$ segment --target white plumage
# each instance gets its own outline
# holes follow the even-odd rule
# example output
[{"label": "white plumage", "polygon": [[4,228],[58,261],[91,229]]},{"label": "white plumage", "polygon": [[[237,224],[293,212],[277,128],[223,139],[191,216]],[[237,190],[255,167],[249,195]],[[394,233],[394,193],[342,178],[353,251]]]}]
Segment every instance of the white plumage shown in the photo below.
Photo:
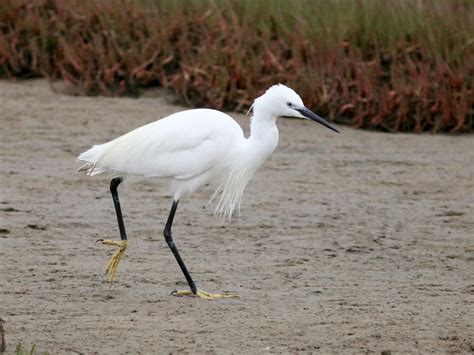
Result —
[{"label": "white plumage", "polygon": [[218,198],[215,213],[230,217],[234,210],[239,207],[243,192],[247,184],[256,171],[275,149],[278,142],[278,132],[275,121],[280,116],[306,117],[302,100],[293,90],[283,85],[275,85],[254,101],[250,136],[246,138],[240,126],[228,115],[218,111],[209,109],[196,109],[179,112],[138,128],[109,142],[95,146],[78,156],[79,160],[87,163],[78,170],[85,171],[91,176],[107,172],[117,176],[135,175],[148,177],[169,179],[171,191],[176,201],[182,197],[190,194],[203,185],[209,184],[215,188],[213,198]]}]

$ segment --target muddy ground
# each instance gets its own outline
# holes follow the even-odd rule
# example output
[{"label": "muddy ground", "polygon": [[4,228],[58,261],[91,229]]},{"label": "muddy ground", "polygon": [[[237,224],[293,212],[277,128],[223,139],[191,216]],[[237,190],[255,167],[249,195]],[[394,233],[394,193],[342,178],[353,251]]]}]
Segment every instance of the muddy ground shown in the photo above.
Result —
[{"label": "muddy ground", "polygon": [[[187,285],[161,234],[171,203],[164,183],[152,179],[121,186],[120,193],[130,244],[113,288],[108,285],[103,269],[113,249],[96,243],[97,238],[119,238],[107,178],[88,178],[75,172],[80,164],[74,158],[95,143],[101,143],[182,108],[162,97],[128,98],[79,97],[54,94],[44,80],[13,83],[0,81],[1,160],[0,165],[0,317],[4,319],[8,354],[13,352],[17,343],[54,353],[150,353],[154,352],[249,353],[313,351],[318,353],[337,352],[474,352],[474,135],[453,136],[374,133],[342,127],[340,136],[314,123],[287,119],[279,121],[280,143],[275,153],[251,181],[244,196],[241,218],[223,222],[213,217],[211,207],[206,207],[209,194],[206,190],[181,201],[175,221],[174,236],[185,260],[199,286],[206,291],[231,291],[239,293],[240,299],[209,301],[171,296],[170,291]],[[247,125],[246,117],[234,115],[243,126]]]}]

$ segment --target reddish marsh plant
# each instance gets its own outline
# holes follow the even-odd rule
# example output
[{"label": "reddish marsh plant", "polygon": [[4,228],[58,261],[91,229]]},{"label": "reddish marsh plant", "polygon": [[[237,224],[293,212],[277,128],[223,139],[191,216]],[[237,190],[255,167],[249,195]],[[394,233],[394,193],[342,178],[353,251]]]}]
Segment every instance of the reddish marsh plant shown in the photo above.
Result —
[{"label": "reddish marsh plant", "polygon": [[289,2],[281,0],[253,1],[202,1],[144,0],[140,1],[7,0],[0,2],[0,76],[9,77],[45,76],[53,79],[61,78],[87,95],[138,95],[141,89],[151,86],[162,86],[171,90],[184,102],[190,105],[239,110],[246,109],[258,92],[276,82],[286,83],[300,93],[307,104],[335,121],[360,127],[393,131],[436,131],[457,132],[472,130],[474,126],[474,3],[467,1],[319,1],[300,0]]}]

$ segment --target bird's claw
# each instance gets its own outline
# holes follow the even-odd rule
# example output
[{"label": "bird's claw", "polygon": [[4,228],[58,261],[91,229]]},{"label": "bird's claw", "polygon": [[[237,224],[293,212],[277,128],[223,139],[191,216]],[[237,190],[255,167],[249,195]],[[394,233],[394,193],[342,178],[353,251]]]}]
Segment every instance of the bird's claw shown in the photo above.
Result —
[{"label": "bird's claw", "polygon": [[109,282],[111,286],[113,285],[116,272],[119,264],[124,255],[125,251],[127,248],[128,244],[127,240],[116,241],[112,240],[100,239],[96,242],[100,242],[104,245],[112,245],[117,247],[117,248],[111,257],[106,267],[106,271],[105,273],[109,275]]},{"label": "bird's claw", "polygon": [[198,289],[195,293],[190,290],[175,290],[170,293],[173,295],[179,297],[188,296],[195,297],[207,300],[211,300],[232,298],[236,298],[240,297],[236,294],[230,293],[214,294],[203,291]]}]

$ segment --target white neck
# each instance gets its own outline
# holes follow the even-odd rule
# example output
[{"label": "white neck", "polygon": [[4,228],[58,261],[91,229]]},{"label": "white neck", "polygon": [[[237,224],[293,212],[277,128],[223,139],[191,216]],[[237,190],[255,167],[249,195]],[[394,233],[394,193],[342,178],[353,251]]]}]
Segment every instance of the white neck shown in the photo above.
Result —
[{"label": "white neck", "polygon": [[275,149],[278,143],[279,132],[276,125],[277,117],[256,111],[251,119],[250,128],[250,135],[248,139],[248,142],[256,158],[263,163],[271,154]]},{"label": "white neck", "polygon": [[230,159],[231,164],[228,175],[224,176],[213,197],[220,195],[215,213],[230,216],[235,208],[239,209],[241,197],[246,185],[257,170],[265,161],[269,157],[276,147],[278,142],[278,130],[276,124],[277,117],[270,115],[262,115],[258,111],[251,117],[250,130],[250,135],[247,139],[243,138],[241,145],[238,145],[237,155]]}]

